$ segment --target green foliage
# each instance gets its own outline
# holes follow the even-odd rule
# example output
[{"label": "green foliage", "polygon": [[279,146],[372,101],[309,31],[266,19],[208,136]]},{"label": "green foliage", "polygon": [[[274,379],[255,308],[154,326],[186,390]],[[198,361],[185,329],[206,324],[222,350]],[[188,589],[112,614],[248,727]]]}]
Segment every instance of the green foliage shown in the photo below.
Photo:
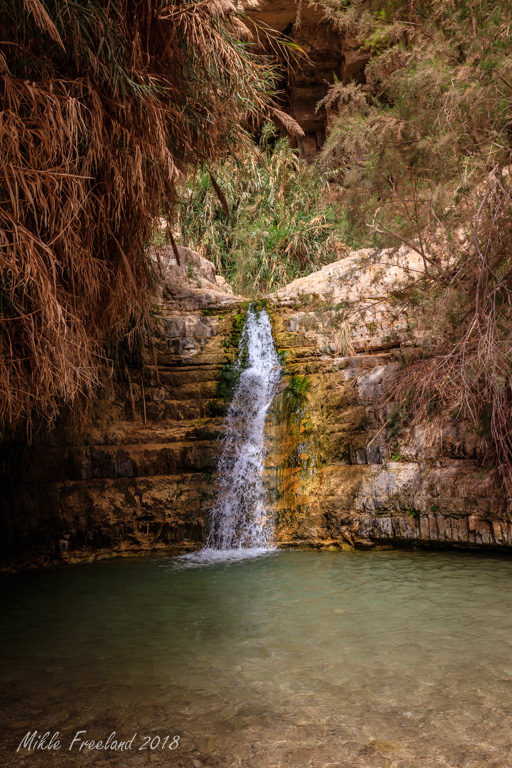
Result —
[{"label": "green foliage", "polygon": [[223,400],[212,400],[208,402],[208,415],[212,417],[222,417],[226,416],[228,407],[227,402]]},{"label": "green foliage", "polygon": [[388,418],[388,430],[391,435],[396,438],[403,430],[408,420],[410,407],[410,398],[404,398],[399,402],[393,403],[390,414]]},{"label": "green foliage", "polygon": [[455,226],[467,212],[459,207],[468,203],[468,196],[493,165],[511,163],[512,40],[509,31],[512,20],[512,5],[504,0],[469,0],[463,3],[453,0],[425,0],[412,4],[406,0],[355,0],[343,8],[333,0],[321,0],[334,24],[356,36],[363,52],[368,55],[364,83],[335,83],[323,103],[339,112],[321,155],[319,166],[343,187],[350,241],[364,237],[379,246],[397,245],[400,237],[408,239],[424,235],[426,229]]},{"label": "green foliage", "polygon": [[227,201],[229,209],[229,219],[220,203],[207,169],[199,169],[193,179],[183,188],[180,224],[184,243],[215,263],[217,269],[238,292],[254,295],[272,290],[300,276],[319,269],[321,265],[340,258],[345,223],[340,215],[335,199],[335,190],[317,169],[309,167],[290,146],[288,138],[276,138],[274,126],[269,123],[264,126],[259,147],[239,158],[233,158],[216,168],[215,177]]},{"label": "green foliage", "polygon": [[[357,38],[363,56],[368,57],[361,83],[335,83],[321,105],[339,111],[319,161],[320,168],[341,186],[346,209],[349,243],[369,232],[369,243],[381,247],[405,243],[422,255],[425,279],[407,303],[427,320],[432,333],[422,342],[421,359],[410,357],[391,385],[389,399],[403,404],[414,403],[407,415],[417,424],[450,417],[467,420],[479,437],[479,456],[483,463],[492,452],[508,493],[512,493],[512,411],[510,349],[512,345],[512,266],[509,254],[512,237],[512,41],[512,4],[505,0],[359,0],[340,6],[337,0],[319,0],[333,25]],[[391,428],[396,433],[404,419],[397,413]]]},{"label": "green foliage", "polygon": [[233,316],[229,335],[224,343],[227,360],[221,368],[217,377],[217,383],[215,395],[217,399],[209,402],[209,415],[214,416],[222,416],[226,415],[229,404],[237,387],[240,376],[247,364],[247,351],[245,343],[243,349],[240,349],[243,330],[245,324],[249,302],[241,307],[239,312]]},{"label": "green foliage", "polygon": [[279,421],[289,423],[293,420],[300,420],[304,412],[307,400],[311,387],[311,380],[306,376],[293,374],[290,378],[286,387],[280,394],[277,400],[277,417]]},{"label": "green foliage", "polygon": [[240,373],[239,366],[235,363],[226,363],[221,369],[218,378],[216,390],[216,397],[226,400],[231,400],[239,379]]},{"label": "green foliage", "polygon": [[237,350],[241,339],[249,305],[248,302],[241,307],[239,312],[233,317],[230,332],[224,343],[226,350]]}]

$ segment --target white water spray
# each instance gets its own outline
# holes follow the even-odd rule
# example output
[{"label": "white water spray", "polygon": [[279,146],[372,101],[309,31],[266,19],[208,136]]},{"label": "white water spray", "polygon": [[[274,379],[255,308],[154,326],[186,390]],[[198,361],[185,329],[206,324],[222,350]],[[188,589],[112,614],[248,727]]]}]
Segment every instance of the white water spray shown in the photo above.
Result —
[{"label": "white water spray", "polygon": [[280,362],[274,344],[269,317],[264,309],[258,313],[250,307],[240,341],[238,358],[236,364],[239,374],[238,382],[226,416],[224,441],[218,467],[219,477],[219,494],[211,513],[211,527],[206,546],[200,553],[188,556],[192,561],[207,561],[239,559],[266,552],[272,548],[273,521],[267,510],[263,480],[265,424],[268,411],[277,390],[281,375]]}]

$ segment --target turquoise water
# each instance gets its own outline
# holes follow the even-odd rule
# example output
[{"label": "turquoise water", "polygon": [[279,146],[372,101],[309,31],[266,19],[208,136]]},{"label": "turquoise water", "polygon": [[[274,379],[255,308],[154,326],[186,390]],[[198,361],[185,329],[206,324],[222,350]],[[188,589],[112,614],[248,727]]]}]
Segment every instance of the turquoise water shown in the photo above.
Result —
[{"label": "turquoise water", "polygon": [[[236,766],[298,768],[346,766],[357,768],[495,767],[512,765],[512,561],[504,558],[441,553],[385,552],[363,553],[277,552],[253,560],[185,568],[182,560],[167,558],[120,560],[2,577],[2,636],[1,645],[2,727],[1,766],[108,765]],[[124,740],[138,732],[134,747],[125,753],[15,752],[26,731],[60,731],[66,749],[75,731],[85,729],[89,738],[105,738],[113,730]],[[177,750],[137,750],[145,736],[180,736]]]}]

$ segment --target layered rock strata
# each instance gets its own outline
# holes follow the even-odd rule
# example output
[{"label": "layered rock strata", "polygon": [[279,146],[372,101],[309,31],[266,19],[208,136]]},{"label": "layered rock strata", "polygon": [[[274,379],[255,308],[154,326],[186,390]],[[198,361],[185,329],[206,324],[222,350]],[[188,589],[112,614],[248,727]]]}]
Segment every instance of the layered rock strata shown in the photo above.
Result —
[{"label": "layered rock strata", "polygon": [[[493,471],[482,469],[478,461],[479,439],[466,424],[439,420],[410,429],[402,415],[383,403],[383,393],[404,359],[432,334],[429,317],[421,317],[412,299],[424,263],[416,252],[404,247],[396,251],[359,251],[278,291],[266,303],[283,363],[281,388],[268,423],[267,482],[279,546],[332,548],[404,545],[509,548],[512,544],[512,501],[498,489]],[[22,439],[1,449],[0,479],[2,484],[0,545],[4,567],[153,551],[186,550],[202,546],[209,525],[209,511],[216,494],[216,468],[234,358],[247,304],[215,276],[213,265],[187,249],[180,249],[180,267],[168,248],[153,255],[163,281],[154,305],[159,329],[147,342],[141,360],[126,367],[91,410],[85,430],[73,431],[68,418],[50,433],[38,432],[29,447]]]},{"label": "layered rock strata", "polygon": [[239,5],[247,15],[265,27],[278,32],[290,39],[299,46],[306,55],[289,59],[284,77],[283,88],[285,102],[283,106],[301,126],[305,134],[299,141],[302,154],[306,159],[313,159],[323,145],[332,114],[323,107],[318,110],[317,105],[327,94],[330,85],[337,81],[345,83],[351,81],[362,82],[364,78],[364,68],[369,59],[369,55],[348,32],[336,29],[325,17],[321,9],[308,2],[299,0],[241,0]]},{"label": "layered rock strata", "polygon": [[292,375],[307,382],[307,397],[295,415],[273,429],[277,459],[273,464],[277,480],[276,516],[280,539],[288,545],[332,547],[354,546],[367,547],[385,543],[406,544],[509,547],[512,543],[512,502],[498,487],[493,469],[483,470],[478,461],[479,437],[464,423],[451,423],[447,417],[410,429],[404,415],[391,404],[384,404],[384,391],[406,356],[432,336],[431,318],[423,317],[411,301],[424,266],[417,252],[402,246],[399,250],[360,251],[307,277],[295,281],[272,297],[276,341],[287,358],[286,368],[289,383]]},{"label": "layered rock strata", "polygon": [[165,248],[153,253],[155,267],[162,277],[154,307],[158,332],[148,340],[141,360],[126,366],[89,411],[87,424],[73,429],[73,418],[64,419],[53,431],[36,433],[30,446],[21,438],[0,449],[1,514],[0,519],[0,552],[5,565],[29,564],[62,560],[67,561],[172,548],[187,549],[201,546],[212,499],[224,400],[218,396],[219,374],[232,353],[228,342],[241,297],[234,297],[223,279],[217,279],[213,265],[190,250],[181,247],[179,268],[171,248]]}]

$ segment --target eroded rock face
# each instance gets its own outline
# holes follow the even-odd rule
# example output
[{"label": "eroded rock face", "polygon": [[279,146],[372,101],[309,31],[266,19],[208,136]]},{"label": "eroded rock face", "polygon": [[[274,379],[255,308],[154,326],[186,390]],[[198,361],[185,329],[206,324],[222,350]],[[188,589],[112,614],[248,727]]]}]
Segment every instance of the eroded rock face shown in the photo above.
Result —
[{"label": "eroded rock face", "polygon": [[156,293],[157,299],[161,302],[175,301],[180,309],[199,309],[212,305],[219,307],[227,307],[240,301],[242,297],[235,297],[231,288],[223,277],[217,276],[214,264],[193,250],[182,246],[178,246],[179,264],[171,246],[149,248],[149,254],[160,280]]},{"label": "eroded rock face", "polygon": [[511,547],[512,543],[512,500],[504,497],[492,473],[483,471],[477,460],[477,437],[466,424],[440,420],[410,429],[391,405],[383,406],[383,395],[402,358],[429,335],[430,318],[420,316],[417,306],[411,308],[409,291],[424,268],[420,254],[403,246],[397,251],[361,251],[294,282],[271,297],[277,344],[287,355],[286,374],[307,378],[310,388],[305,406],[284,425],[273,424],[272,436],[276,456],[268,474],[279,477],[275,509],[280,539],[287,544],[333,547],[402,544]]},{"label": "eroded rock face", "polygon": [[155,299],[159,331],[148,343],[140,363],[127,367],[93,407],[84,431],[76,433],[67,419],[50,433],[37,433],[30,447],[21,440],[0,450],[0,479],[2,486],[0,525],[0,554],[5,566],[29,565],[63,560],[67,562],[90,558],[157,550],[198,548],[203,542],[208,511],[215,494],[215,478],[224,403],[217,395],[219,373],[231,353],[229,342],[233,321],[244,298],[235,296],[224,280],[217,278],[213,264],[187,248],[179,248],[180,264],[179,268],[171,247],[152,252],[156,270],[163,278]]},{"label": "eroded rock face", "polygon": [[307,58],[290,64],[283,83],[286,101],[285,108],[300,125],[306,134],[299,142],[303,156],[307,159],[313,159],[324,143],[330,118],[329,113],[324,109],[317,110],[317,104],[326,96],[329,86],[337,79],[345,83],[351,80],[358,82],[363,80],[363,72],[369,56],[349,34],[339,32],[324,17],[321,11],[308,2],[297,2],[293,0],[242,0],[239,4],[247,15],[292,39],[307,54]]},{"label": "eroded rock face", "polygon": [[[371,250],[363,249],[352,253],[342,260],[325,266],[319,271],[298,279],[269,297],[289,318],[286,330],[318,345],[319,351],[327,354],[361,352],[397,347],[402,343],[415,343],[425,328],[426,319],[420,317],[416,307],[407,306],[408,302],[394,298],[396,294],[414,286],[425,272],[421,254],[403,245],[398,249]],[[286,313],[286,308],[294,308],[291,313]]]}]

